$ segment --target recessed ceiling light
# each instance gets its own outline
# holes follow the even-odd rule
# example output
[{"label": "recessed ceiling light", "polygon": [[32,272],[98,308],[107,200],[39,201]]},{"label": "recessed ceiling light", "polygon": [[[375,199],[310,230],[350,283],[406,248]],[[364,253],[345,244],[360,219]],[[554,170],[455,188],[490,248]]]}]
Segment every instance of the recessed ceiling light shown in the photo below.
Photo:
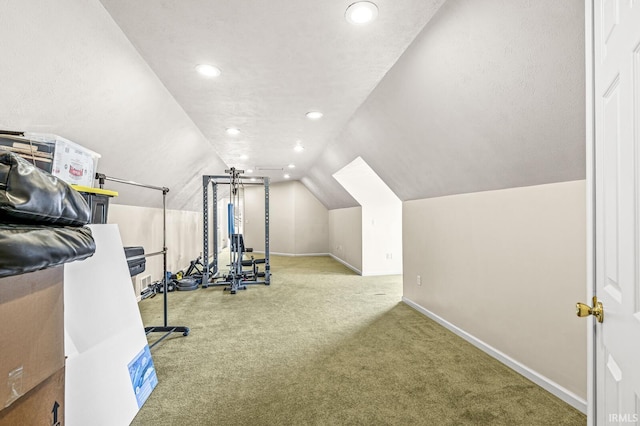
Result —
[{"label": "recessed ceiling light", "polygon": [[346,20],[351,24],[360,25],[367,23],[373,20],[377,17],[378,13],[378,8],[374,3],[366,1],[361,1],[351,4],[347,9],[345,15]]},{"label": "recessed ceiling light", "polygon": [[307,118],[314,120],[320,119],[323,115],[323,113],[319,111],[310,111],[306,113]]},{"label": "recessed ceiling light", "polygon": [[290,175],[288,174],[284,174],[284,178],[287,179],[291,178],[290,177]]},{"label": "recessed ceiling light", "polygon": [[248,156],[244,154],[240,156],[240,159],[243,160],[247,160],[248,158]]},{"label": "recessed ceiling light", "polygon": [[290,169],[292,169],[296,167],[295,164],[289,164],[288,167]]},{"label": "recessed ceiling light", "polygon": [[253,170],[252,169],[248,169],[244,172],[248,174],[253,173]]},{"label": "recessed ceiling light", "polygon": [[218,68],[214,66],[207,64],[200,64],[196,66],[196,70],[202,75],[206,77],[216,77],[220,75],[222,71]]},{"label": "recessed ceiling light", "polygon": [[294,148],[294,151],[299,152],[300,152],[304,151],[304,147],[300,144],[296,144]]},{"label": "recessed ceiling light", "polygon": [[226,129],[226,133],[230,135],[234,135],[234,136],[239,134],[240,132],[241,131],[237,128],[231,127]]},{"label": "recessed ceiling light", "polygon": [[255,182],[257,179],[254,177],[250,178],[251,183],[252,182]]}]

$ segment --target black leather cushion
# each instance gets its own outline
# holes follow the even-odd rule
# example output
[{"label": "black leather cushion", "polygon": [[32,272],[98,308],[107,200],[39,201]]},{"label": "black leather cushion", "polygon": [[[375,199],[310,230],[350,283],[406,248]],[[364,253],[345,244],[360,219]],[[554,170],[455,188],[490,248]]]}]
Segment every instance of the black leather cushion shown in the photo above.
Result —
[{"label": "black leather cushion", "polygon": [[82,195],[65,182],[36,167],[26,160],[11,152],[0,152],[0,222],[13,223],[54,224],[60,225],[81,226],[90,223],[91,210]]},{"label": "black leather cushion", "polygon": [[95,251],[95,243],[91,231],[88,227],[73,227],[17,225],[0,224],[0,278],[39,270],[77,260],[81,260],[92,256]]}]

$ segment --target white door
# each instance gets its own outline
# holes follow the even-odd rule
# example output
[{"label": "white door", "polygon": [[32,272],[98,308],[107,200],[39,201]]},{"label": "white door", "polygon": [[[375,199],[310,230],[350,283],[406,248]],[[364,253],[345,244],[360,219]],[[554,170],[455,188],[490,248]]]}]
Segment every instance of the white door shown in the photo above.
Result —
[{"label": "white door", "polygon": [[594,161],[595,171],[595,293],[604,306],[604,319],[602,323],[595,322],[595,420],[597,425],[640,424],[640,259],[640,105],[640,0],[593,0],[593,76],[594,80],[593,105],[595,111],[593,132],[595,139]]}]

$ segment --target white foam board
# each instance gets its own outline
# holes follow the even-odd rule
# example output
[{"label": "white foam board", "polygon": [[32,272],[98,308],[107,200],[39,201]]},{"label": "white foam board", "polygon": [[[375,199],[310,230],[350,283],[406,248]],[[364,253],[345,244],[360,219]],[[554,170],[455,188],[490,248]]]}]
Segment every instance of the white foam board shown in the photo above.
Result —
[{"label": "white foam board", "polygon": [[96,244],[96,252],[91,258],[65,265],[64,281],[66,378],[66,408],[65,412],[66,422],[68,426],[97,425],[128,425],[138,412],[138,406],[127,366],[147,344],[146,336],[133,289],[119,231],[117,225],[90,225]]}]

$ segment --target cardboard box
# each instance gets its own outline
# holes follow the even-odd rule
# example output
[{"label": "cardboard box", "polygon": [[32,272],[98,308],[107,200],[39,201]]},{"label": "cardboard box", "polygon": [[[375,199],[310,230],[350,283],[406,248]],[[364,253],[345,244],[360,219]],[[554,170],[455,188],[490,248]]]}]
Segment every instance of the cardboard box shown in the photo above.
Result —
[{"label": "cardboard box", "polygon": [[65,365],[64,350],[63,267],[59,266],[40,271],[0,279],[0,340],[1,344],[0,369],[0,409],[8,407],[21,397],[60,369]]},{"label": "cardboard box", "polygon": [[65,370],[63,367],[41,383],[29,392],[20,398],[13,404],[0,412],[0,426],[32,426],[36,425],[59,426],[64,425],[65,395]]}]

